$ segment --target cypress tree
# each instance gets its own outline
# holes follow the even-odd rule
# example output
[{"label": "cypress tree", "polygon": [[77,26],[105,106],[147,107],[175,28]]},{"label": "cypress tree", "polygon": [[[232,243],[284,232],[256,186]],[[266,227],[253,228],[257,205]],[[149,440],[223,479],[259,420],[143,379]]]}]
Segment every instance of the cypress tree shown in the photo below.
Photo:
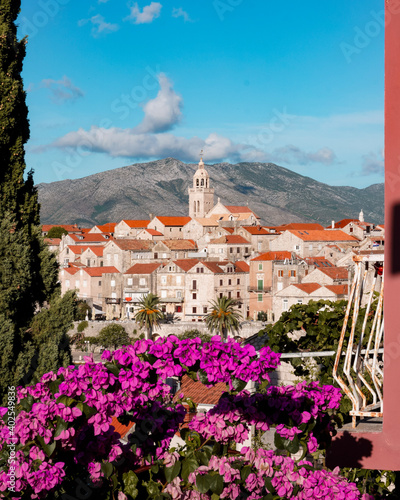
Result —
[{"label": "cypress tree", "polygon": [[[24,177],[26,168],[24,146],[29,138],[28,112],[21,74],[27,39],[17,40],[16,20],[20,10],[21,0],[1,0],[0,7],[0,230],[0,320],[1,324],[0,339],[0,402],[9,385],[16,385],[36,380],[49,365],[53,370],[61,365],[67,366],[71,361],[70,349],[66,333],[68,329],[65,322],[71,320],[71,314],[66,312],[65,308],[71,312],[73,308],[71,298],[59,299],[58,268],[55,256],[49,252],[41,236],[38,194],[34,184],[32,170]],[[32,319],[38,325],[42,314],[46,315],[46,325],[53,322],[54,328],[46,328],[46,335],[33,337]],[[60,325],[55,316],[63,310],[65,321]],[[49,310],[37,313],[44,304],[50,304]],[[51,307],[52,302],[58,303],[57,307]]]}]

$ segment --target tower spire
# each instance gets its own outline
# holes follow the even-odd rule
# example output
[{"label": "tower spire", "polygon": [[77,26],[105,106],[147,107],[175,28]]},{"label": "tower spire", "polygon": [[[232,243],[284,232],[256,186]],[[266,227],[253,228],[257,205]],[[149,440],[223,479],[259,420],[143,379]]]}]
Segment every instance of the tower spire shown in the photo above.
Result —
[{"label": "tower spire", "polygon": [[199,166],[200,168],[204,168],[203,156],[204,152],[203,154],[203,148],[200,152],[200,159]]}]

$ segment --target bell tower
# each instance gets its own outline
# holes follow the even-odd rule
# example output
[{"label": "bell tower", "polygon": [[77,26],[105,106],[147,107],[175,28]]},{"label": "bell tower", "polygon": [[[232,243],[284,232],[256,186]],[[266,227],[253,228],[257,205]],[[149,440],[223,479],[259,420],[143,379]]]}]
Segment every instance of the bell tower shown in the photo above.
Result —
[{"label": "bell tower", "polygon": [[193,219],[198,217],[202,218],[214,207],[214,189],[210,187],[210,182],[209,175],[204,166],[203,157],[203,151],[200,152],[200,160],[198,168],[193,177],[193,187],[188,189],[189,195],[189,216]]}]

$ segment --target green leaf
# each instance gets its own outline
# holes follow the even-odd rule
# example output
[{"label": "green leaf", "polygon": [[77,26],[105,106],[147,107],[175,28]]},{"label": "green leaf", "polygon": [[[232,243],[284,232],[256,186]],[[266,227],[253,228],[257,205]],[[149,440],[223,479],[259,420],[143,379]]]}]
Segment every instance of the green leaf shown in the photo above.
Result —
[{"label": "green leaf", "polygon": [[292,441],[287,439],[286,441],[285,439],[285,448],[289,453],[294,454],[298,452],[300,447],[299,440],[297,435],[296,434],[294,438]]},{"label": "green leaf", "polygon": [[124,487],[124,493],[131,496],[134,500],[137,496],[139,492],[137,488],[136,487],[138,483],[139,480],[136,474],[131,470],[122,475]]},{"label": "green leaf", "polygon": [[54,441],[51,443],[47,444],[44,442],[44,438],[41,436],[37,436],[36,439],[39,443],[41,448],[48,457],[50,457],[52,454],[56,446],[56,442]]},{"label": "green leaf", "polygon": [[49,388],[51,392],[53,395],[58,392],[59,387],[61,383],[61,380],[59,379],[52,381],[49,384]]},{"label": "green leaf", "polygon": [[108,370],[110,372],[116,376],[117,377],[119,376],[120,370],[114,363],[107,362],[109,363],[105,363],[105,366]]},{"label": "green leaf", "polygon": [[268,477],[264,477],[265,486],[269,493],[274,494],[276,494],[276,491],[273,485],[272,484],[272,478]]},{"label": "green leaf", "polygon": [[190,473],[193,472],[197,470],[199,466],[199,464],[196,459],[192,458],[186,458],[182,463],[182,471],[181,476],[184,481],[187,481]]},{"label": "green leaf", "polygon": [[274,443],[275,447],[279,450],[284,450],[285,448],[285,443],[283,438],[276,432],[275,431],[274,439]]},{"label": "green leaf", "polygon": [[218,474],[215,475],[211,477],[210,488],[212,492],[218,495],[222,493],[224,486],[224,482],[222,477]]},{"label": "green leaf", "polygon": [[151,467],[151,469],[152,473],[157,474],[159,471],[159,465],[157,464],[153,464]]},{"label": "green leaf", "polygon": [[208,474],[204,475],[198,475],[196,478],[196,486],[197,488],[200,493],[206,493],[210,489],[212,478],[213,477]]},{"label": "green leaf", "polygon": [[111,463],[108,462],[106,463],[101,464],[101,470],[104,474],[106,478],[108,478],[112,475],[113,471],[113,467]]},{"label": "green leaf", "polygon": [[55,432],[54,437],[58,437],[61,433],[63,431],[67,429],[69,425],[70,424],[60,417],[57,417],[57,424]]},{"label": "green leaf", "polygon": [[178,461],[176,461],[174,465],[170,467],[165,467],[164,470],[164,474],[166,479],[168,483],[171,483],[175,477],[177,477],[181,469],[181,463],[178,459]]},{"label": "green leaf", "polygon": [[246,466],[242,468],[240,473],[241,475],[241,480],[244,481],[247,479],[250,474],[252,470],[251,466]]},{"label": "green leaf", "polygon": [[65,405],[67,407],[71,406],[71,404],[75,401],[74,399],[69,397],[65,395],[63,395],[56,399],[57,403],[61,403]]}]

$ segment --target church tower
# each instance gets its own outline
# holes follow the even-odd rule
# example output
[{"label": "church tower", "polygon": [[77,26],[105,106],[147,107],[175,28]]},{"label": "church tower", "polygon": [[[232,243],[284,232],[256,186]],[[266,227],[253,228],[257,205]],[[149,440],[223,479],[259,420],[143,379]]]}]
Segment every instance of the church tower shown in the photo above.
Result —
[{"label": "church tower", "polygon": [[199,166],[193,177],[193,187],[188,189],[189,195],[189,216],[192,218],[202,218],[214,207],[214,189],[210,188],[209,181],[210,183],[209,175],[204,166],[203,157],[203,152],[201,152]]}]

